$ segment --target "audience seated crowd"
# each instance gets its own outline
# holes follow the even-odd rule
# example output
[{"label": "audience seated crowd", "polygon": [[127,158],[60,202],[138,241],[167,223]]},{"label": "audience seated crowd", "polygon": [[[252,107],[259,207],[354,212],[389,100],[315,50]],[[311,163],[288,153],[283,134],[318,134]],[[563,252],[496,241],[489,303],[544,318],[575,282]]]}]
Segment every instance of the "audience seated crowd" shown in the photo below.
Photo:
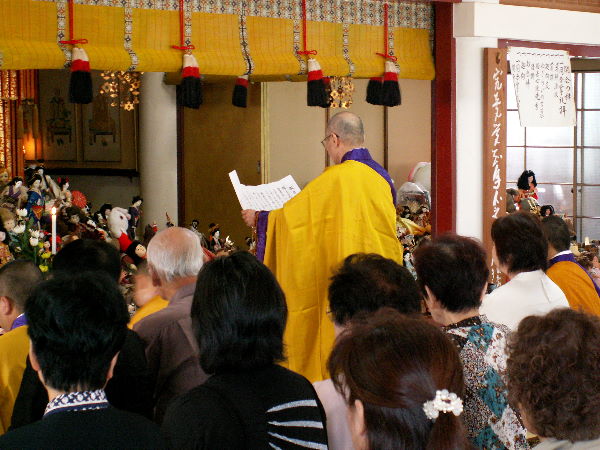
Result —
[{"label": "audience seated crowd", "polygon": [[54,256],[53,269],[45,278],[34,264],[17,260],[0,268],[0,326],[8,331],[0,337],[0,448],[177,448],[238,449],[252,448],[371,449],[528,449],[527,430],[542,439],[537,449],[600,449],[600,299],[594,283],[569,251],[568,226],[556,215],[540,219],[521,211],[498,219],[492,224],[493,262],[508,281],[487,295],[489,271],[483,246],[474,239],[447,233],[422,244],[413,254],[417,281],[398,263],[375,254],[353,254],[341,261],[329,285],[329,309],[337,337],[327,365],[331,378],[314,383],[280,365],[286,358],[283,340],[288,314],[285,295],[272,273],[250,253],[238,252],[206,262],[196,234],[176,226],[157,233],[148,245],[147,260],[135,277],[137,312],[131,319],[118,284],[122,279],[118,250],[101,241],[75,240]]}]

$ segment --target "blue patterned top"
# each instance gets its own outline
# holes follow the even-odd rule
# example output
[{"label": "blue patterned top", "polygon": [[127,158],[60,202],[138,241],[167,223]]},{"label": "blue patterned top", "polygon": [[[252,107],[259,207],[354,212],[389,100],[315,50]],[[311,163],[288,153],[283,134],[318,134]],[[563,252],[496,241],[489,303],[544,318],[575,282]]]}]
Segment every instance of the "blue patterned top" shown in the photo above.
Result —
[{"label": "blue patterned top", "polygon": [[102,388],[98,390],[90,391],[72,392],[59,395],[49,402],[45,410],[44,415],[45,416],[59,412],[92,410],[108,408],[110,406],[107,400],[105,392]]},{"label": "blue patterned top", "polygon": [[463,365],[465,385],[465,396],[463,417],[468,437],[477,448],[494,449],[530,449],[526,436],[526,431],[519,415],[510,405],[507,397],[508,393],[503,377],[506,370],[506,343],[509,330],[506,326],[489,321],[485,315],[479,315],[447,326],[443,328],[457,345]]}]

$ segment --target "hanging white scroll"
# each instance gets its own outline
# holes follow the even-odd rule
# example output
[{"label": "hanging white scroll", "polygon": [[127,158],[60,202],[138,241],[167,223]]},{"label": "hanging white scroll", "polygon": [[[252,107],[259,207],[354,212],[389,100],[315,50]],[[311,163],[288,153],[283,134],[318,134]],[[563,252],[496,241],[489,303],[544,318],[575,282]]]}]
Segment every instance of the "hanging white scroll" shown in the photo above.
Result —
[{"label": "hanging white scroll", "polygon": [[559,50],[511,47],[508,52],[521,125],[523,127],[547,127],[574,126],[576,119],[575,112],[574,93],[569,56],[567,51]]}]

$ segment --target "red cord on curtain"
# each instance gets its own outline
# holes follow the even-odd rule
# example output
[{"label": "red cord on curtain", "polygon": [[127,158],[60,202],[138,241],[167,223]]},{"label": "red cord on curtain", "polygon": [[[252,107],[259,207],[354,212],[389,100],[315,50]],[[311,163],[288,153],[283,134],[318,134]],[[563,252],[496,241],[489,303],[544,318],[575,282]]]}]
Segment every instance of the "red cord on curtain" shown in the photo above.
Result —
[{"label": "red cord on curtain", "polygon": [[70,45],[85,44],[89,43],[87,39],[74,39],[74,3],[73,5],[74,0],[68,0],[69,27],[69,39],[67,40],[58,41],[62,44]]},{"label": "red cord on curtain", "polygon": [[377,52],[376,54],[388,60],[395,61],[398,59],[395,56],[388,54],[388,45],[389,27],[388,20],[389,10],[389,6],[387,2],[384,5],[384,53]]},{"label": "red cord on curtain", "polygon": [[185,45],[185,37],[184,32],[185,28],[184,17],[184,0],[179,0],[179,14],[180,36],[180,45],[172,45],[172,48],[180,50],[191,50],[195,49],[195,45]]},{"label": "red cord on curtain", "polygon": [[316,55],[318,51],[314,50],[307,50],[307,21],[306,4],[306,0],[302,0],[302,19],[303,41],[303,51],[297,51],[297,55]]}]

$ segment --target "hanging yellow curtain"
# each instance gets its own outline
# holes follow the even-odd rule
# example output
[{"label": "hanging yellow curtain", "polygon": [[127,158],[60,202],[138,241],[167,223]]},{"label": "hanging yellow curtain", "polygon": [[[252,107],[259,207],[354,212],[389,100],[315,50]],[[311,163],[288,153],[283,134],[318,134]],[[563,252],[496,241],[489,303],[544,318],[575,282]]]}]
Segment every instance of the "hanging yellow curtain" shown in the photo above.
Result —
[{"label": "hanging yellow curtain", "polygon": [[96,69],[127,70],[131,64],[131,59],[124,47],[124,8],[119,8],[103,6],[89,6],[74,4],[74,10],[75,24],[74,28],[78,37],[89,39],[84,46],[90,61],[91,68]]},{"label": "hanging yellow curtain", "polygon": [[174,49],[170,46],[180,43],[180,34],[179,15],[178,11],[168,11],[136,8],[133,12],[133,29],[132,36],[134,49],[139,59],[137,70],[147,72],[180,72],[182,65],[182,54],[180,50]]},{"label": "hanging yellow curtain", "polygon": [[6,69],[58,69],[64,67],[65,57],[57,44],[57,4],[53,2],[24,0],[0,0],[0,15],[2,22],[0,29],[0,67]]},{"label": "hanging yellow curtain", "polygon": [[240,40],[240,16],[231,14],[221,14],[193,13],[192,18],[192,40],[196,48],[193,52],[198,62],[201,74],[220,75],[243,75],[247,70],[247,65],[243,55]]},{"label": "hanging yellow curtain", "polygon": [[[194,51],[203,74],[237,76],[246,72],[253,65],[252,75],[260,79],[296,78],[305,71],[303,60],[297,56],[301,35],[297,10],[299,0],[279,0],[275,3],[250,2],[246,4],[221,0],[199,0],[186,3],[191,19],[191,42],[197,47]],[[181,68],[181,51],[170,47],[180,42],[179,15],[172,2],[155,0],[116,2],[111,6],[98,6],[95,0],[79,0],[75,5],[75,28],[77,37],[89,39],[85,47],[92,67],[96,69],[154,71],[178,72]],[[383,51],[383,29],[381,19],[381,1],[364,0],[361,4],[328,0],[310,1],[307,26],[308,46],[318,51],[317,58],[325,75],[353,75],[356,79],[382,75],[384,61],[374,53]],[[68,48],[64,52],[57,41],[67,36],[68,22],[64,0],[0,0],[0,69],[62,69],[69,58]],[[424,2],[390,2],[390,27],[394,53],[398,58],[401,78],[431,79],[434,75],[429,39],[432,7]]]}]

